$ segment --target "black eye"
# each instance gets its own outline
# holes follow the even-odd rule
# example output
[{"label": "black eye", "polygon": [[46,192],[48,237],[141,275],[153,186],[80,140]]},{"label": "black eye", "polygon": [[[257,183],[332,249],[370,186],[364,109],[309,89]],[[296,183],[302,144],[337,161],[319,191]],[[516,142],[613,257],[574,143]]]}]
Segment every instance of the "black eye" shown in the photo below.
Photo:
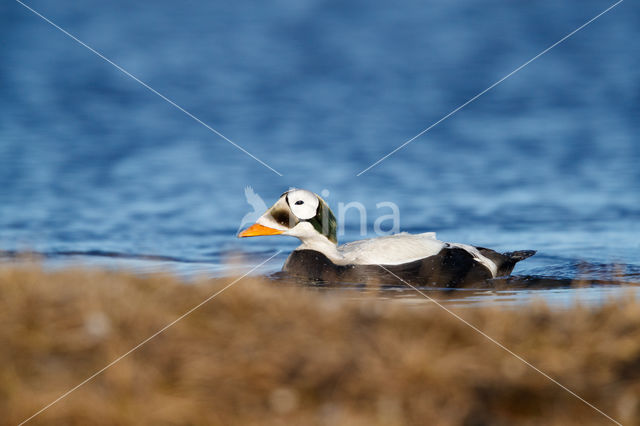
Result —
[{"label": "black eye", "polygon": [[305,203],[301,200],[299,200],[295,202],[295,205],[301,205]]}]

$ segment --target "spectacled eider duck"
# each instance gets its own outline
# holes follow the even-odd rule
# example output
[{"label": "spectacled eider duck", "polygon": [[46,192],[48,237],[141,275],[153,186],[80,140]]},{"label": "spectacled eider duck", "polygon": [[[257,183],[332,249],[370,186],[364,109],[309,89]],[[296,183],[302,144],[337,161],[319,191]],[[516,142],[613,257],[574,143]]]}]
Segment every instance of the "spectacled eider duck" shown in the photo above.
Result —
[{"label": "spectacled eider duck", "polygon": [[289,275],[306,279],[333,282],[365,282],[373,277],[384,283],[398,283],[397,276],[412,284],[445,287],[460,287],[497,277],[509,275],[517,262],[534,255],[535,251],[518,251],[501,254],[489,249],[462,244],[438,241],[434,232],[418,234],[402,233],[337,245],[336,230],[337,226],[335,217],[324,200],[312,192],[300,189],[291,189],[283,194],[278,201],[251,226],[237,236],[244,237],[267,235],[285,235],[297,237],[303,243],[288,256],[282,270]]}]

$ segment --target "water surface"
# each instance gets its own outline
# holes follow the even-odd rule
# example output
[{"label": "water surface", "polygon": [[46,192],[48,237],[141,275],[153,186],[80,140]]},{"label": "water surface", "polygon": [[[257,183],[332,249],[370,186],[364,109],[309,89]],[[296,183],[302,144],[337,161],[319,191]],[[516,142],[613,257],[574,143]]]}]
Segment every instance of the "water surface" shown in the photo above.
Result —
[{"label": "water surface", "polygon": [[[633,283],[640,281],[640,120],[640,45],[628,41],[639,39],[640,6],[627,1],[360,177],[356,174],[610,5],[600,0],[523,4],[504,1],[485,2],[405,1],[392,5],[382,2],[279,1],[275,3],[154,2],[153,6],[146,3],[38,0],[28,4],[282,173],[278,176],[16,3],[2,5],[0,59],[0,250],[11,252],[37,251],[52,267],[78,263],[151,272],[168,269],[186,277],[194,274],[227,275],[227,258],[242,255],[242,265],[253,266],[280,249],[282,253],[256,272],[267,274],[277,271],[297,241],[280,237],[239,240],[234,237],[243,216],[250,210],[243,189],[250,184],[269,206],[290,185],[330,193],[326,198],[332,207],[357,200],[367,206],[367,236],[373,236],[374,219],[389,213],[375,204],[390,201],[400,206],[401,230],[411,232],[435,231],[442,240],[470,243],[500,250],[535,249],[539,254],[517,265],[514,275]],[[359,216],[352,210],[346,217],[342,242],[361,238]],[[614,290],[607,286],[590,287],[589,300],[599,301]],[[501,303],[496,295],[483,299]],[[527,291],[514,297],[528,299]]]}]

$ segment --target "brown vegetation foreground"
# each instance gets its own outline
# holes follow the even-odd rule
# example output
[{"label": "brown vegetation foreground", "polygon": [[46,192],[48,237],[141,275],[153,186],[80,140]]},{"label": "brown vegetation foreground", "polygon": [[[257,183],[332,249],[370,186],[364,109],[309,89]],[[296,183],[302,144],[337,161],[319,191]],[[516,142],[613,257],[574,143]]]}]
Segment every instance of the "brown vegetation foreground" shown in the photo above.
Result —
[{"label": "brown vegetation foreground", "polygon": [[[30,424],[350,424],[359,425],[428,424],[612,424],[605,417],[433,304],[408,305],[392,300],[379,300],[366,296],[355,297],[282,286],[266,280],[250,278],[242,280],[32,420]],[[143,277],[132,274],[82,270],[43,272],[38,266],[0,268],[0,418],[7,425],[21,422],[231,281],[223,278],[187,284],[168,276]],[[612,302],[600,308],[577,308],[553,311],[538,303],[516,311],[467,307],[457,313],[620,422],[640,425],[640,304],[633,300]]]}]

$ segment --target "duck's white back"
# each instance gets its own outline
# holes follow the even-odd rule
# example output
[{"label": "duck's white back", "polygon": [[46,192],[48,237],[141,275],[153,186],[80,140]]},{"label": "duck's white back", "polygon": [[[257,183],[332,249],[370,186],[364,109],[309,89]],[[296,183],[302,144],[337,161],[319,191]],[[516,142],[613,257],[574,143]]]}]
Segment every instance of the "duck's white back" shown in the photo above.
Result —
[{"label": "duck's white back", "polygon": [[434,255],[438,254],[443,247],[445,247],[445,243],[436,239],[436,234],[432,232],[427,233],[417,234],[402,233],[370,239],[351,242],[338,247],[338,250],[345,264],[358,264],[362,265],[369,264],[396,265],[410,262]]}]

